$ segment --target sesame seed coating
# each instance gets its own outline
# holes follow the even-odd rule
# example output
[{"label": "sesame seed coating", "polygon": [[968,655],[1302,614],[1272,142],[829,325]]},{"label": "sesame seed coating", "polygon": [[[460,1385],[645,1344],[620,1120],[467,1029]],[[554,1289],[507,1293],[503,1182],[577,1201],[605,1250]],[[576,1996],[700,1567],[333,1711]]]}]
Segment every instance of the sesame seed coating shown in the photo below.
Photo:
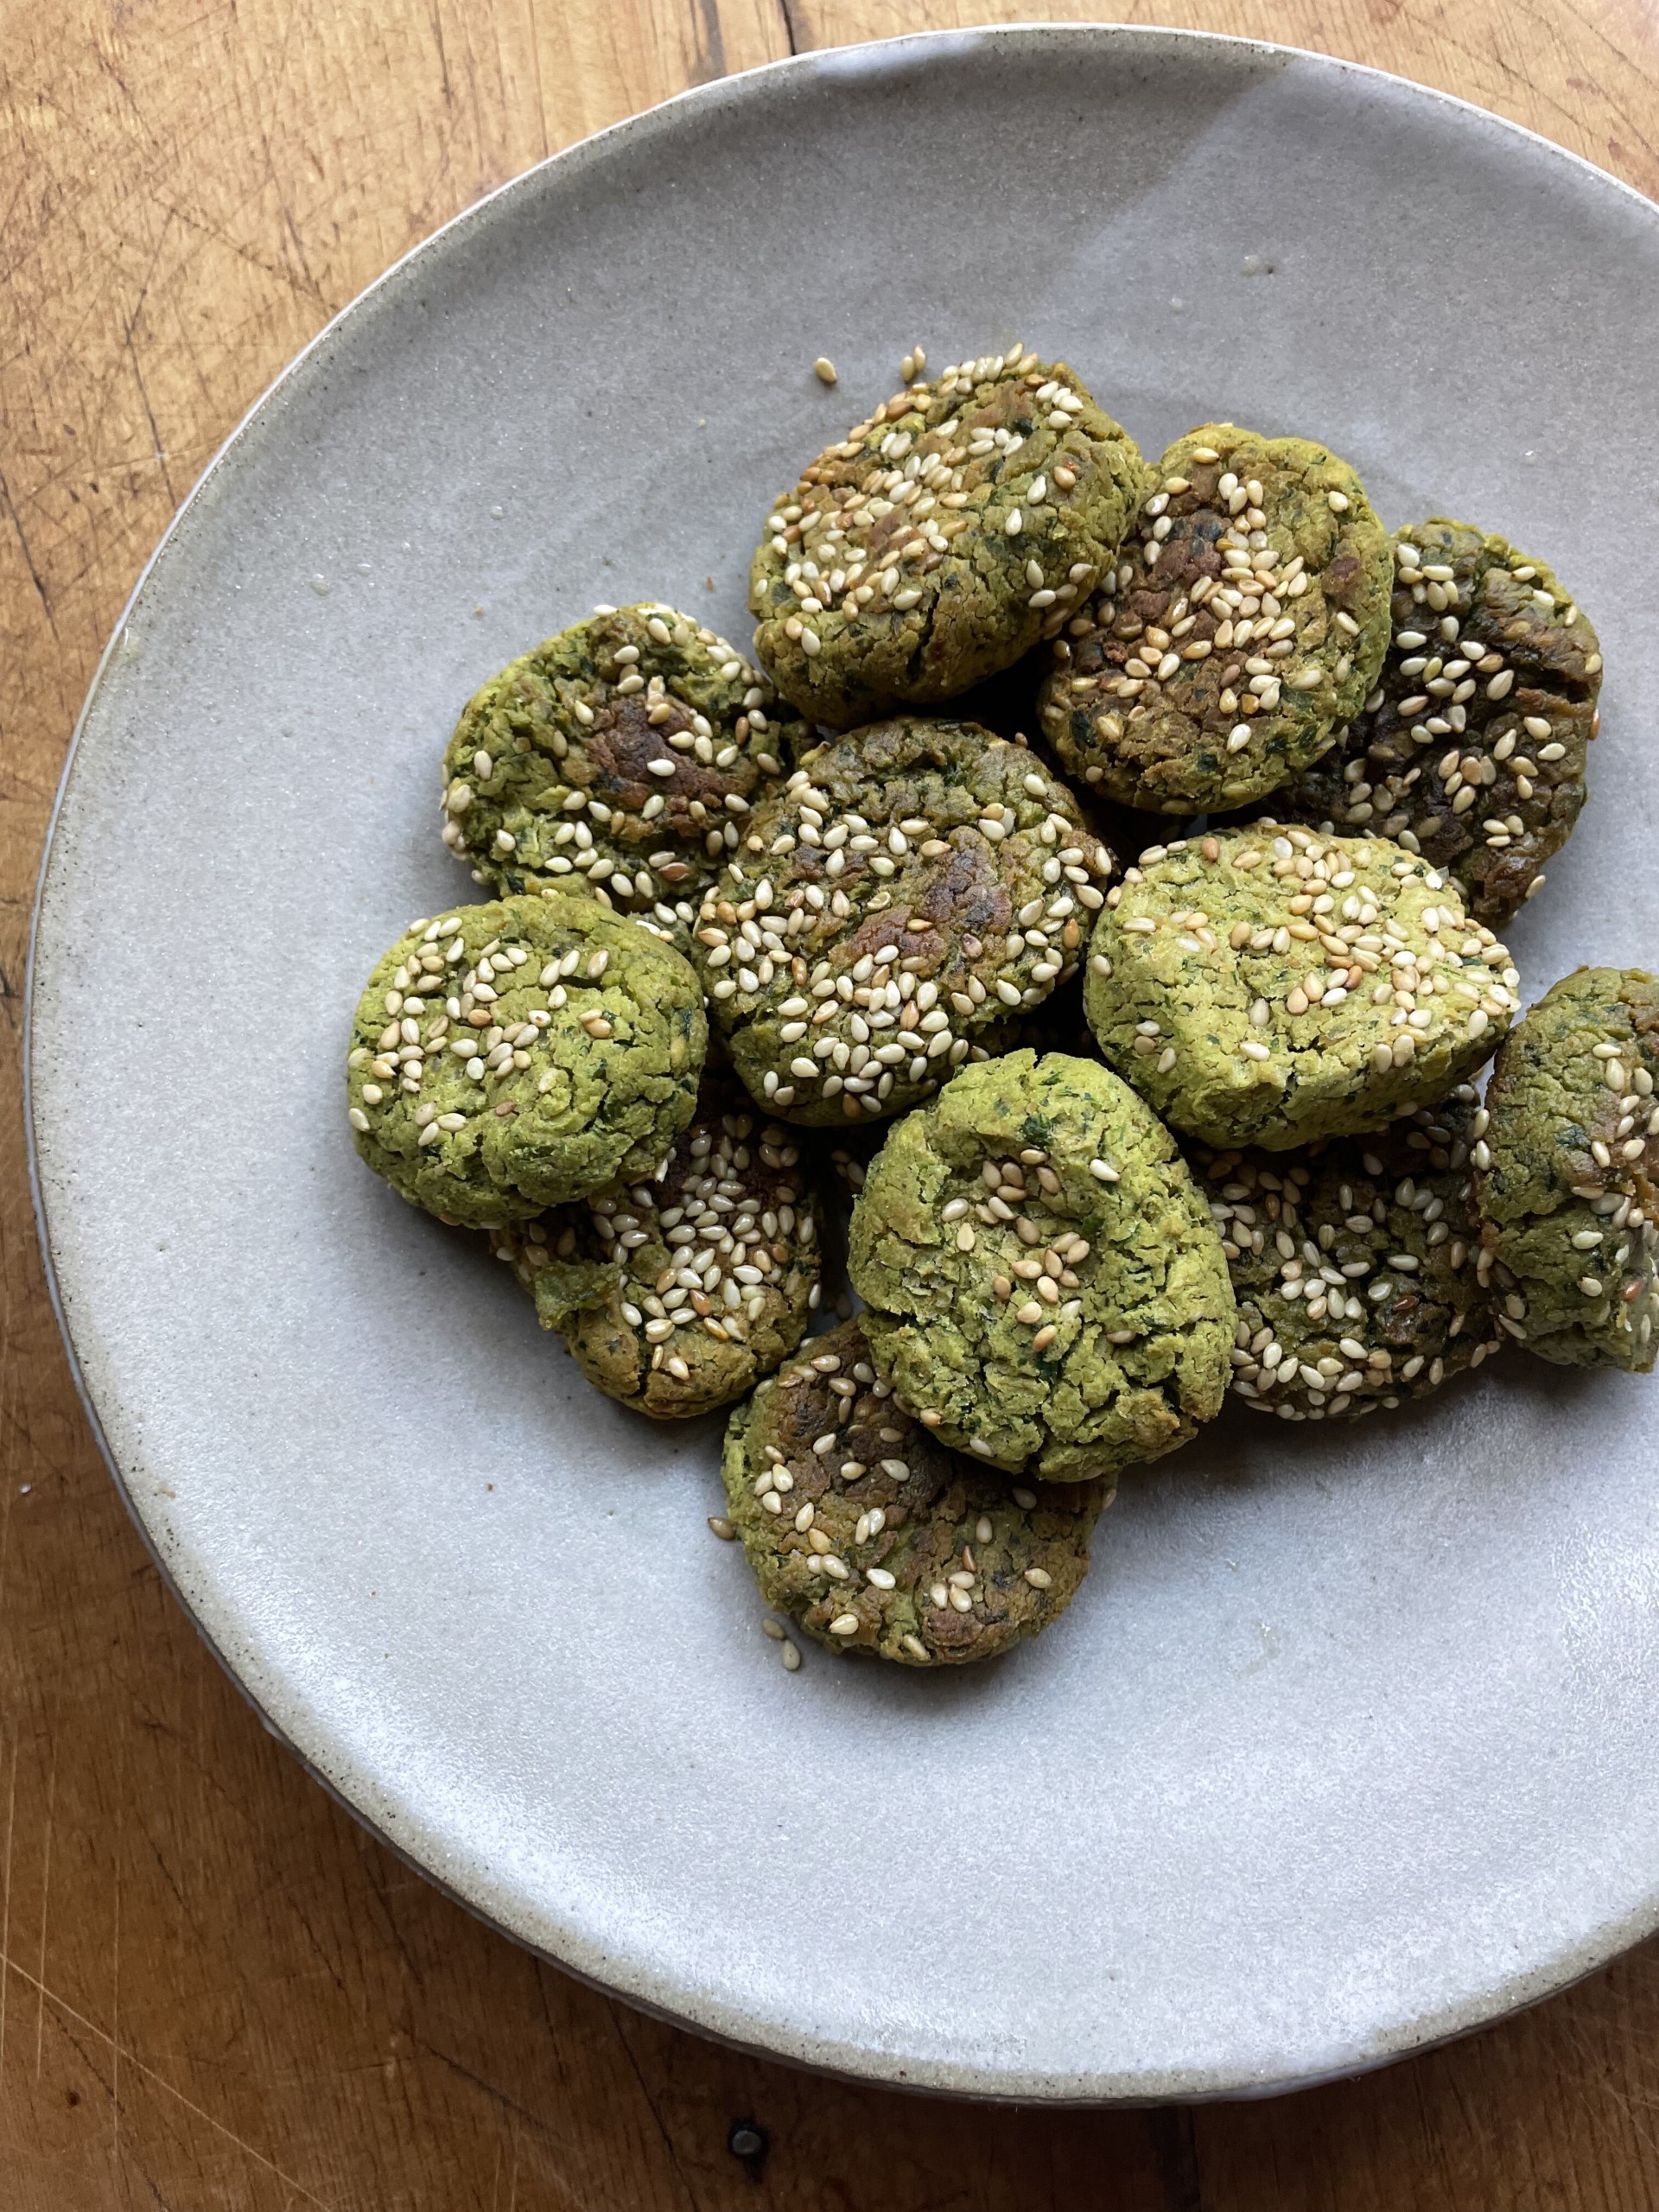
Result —
[{"label": "sesame seed coating", "polygon": [[562,881],[622,911],[647,917],[682,944],[702,888],[740,838],[747,810],[779,775],[800,724],[781,719],[770,684],[723,639],[666,605],[645,603],[599,613],[550,639],[491,678],[467,705],[445,753],[443,841],[500,893]]},{"label": "sesame seed coating", "polygon": [[1483,1262],[1512,1276],[1500,1289],[1500,1325],[1540,1357],[1557,1363],[1649,1371],[1655,1365],[1659,1265],[1655,1223],[1659,1168],[1659,979],[1639,970],[1580,968],[1555,984],[1518,1025],[1500,1050],[1487,1094],[1488,1124],[1475,1154],[1477,1203],[1483,1223]]},{"label": "sesame seed coating", "polygon": [[1468,920],[1451,884],[1425,861],[1383,838],[1332,837],[1264,820],[1245,831],[1150,848],[1110,894],[1091,942],[1085,976],[1085,1010],[1106,1059],[1174,1127],[1213,1146],[1252,1143],[1272,1151],[1373,1128],[1443,1096],[1485,1062],[1518,1010],[1516,970],[1490,929]]},{"label": "sesame seed coating", "polygon": [[728,1075],[705,1075],[693,1118],[675,1141],[664,1170],[632,1185],[620,1185],[539,1219],[493,1230],[493,1247],[532,1294],[543,1326],[559,1331],[584,1376],[605,1394],[659,1420],[702,1414],[741,1395],[796,1348],[818,1302],[822,1223],[816,1188],[803,1166],[796,1134],[757,1118],[747,1096]]},{"label": "sesame seed coating", "polygon": [[1134,1092],[1096,1062],[1021,1052],[962,1071],[931,1103],[893,1127],[853,1207],[849,1271],[868,1310],[862,1318],[877,1372],[941,1440],[1006,1470],[1051,1480],[1084,1480],[1158,1457],[1186,1441],[1223,1402],[1236,1314],[1217,1230],[1172,1139]]},{"label": "sesame seed coating", "polygon": [[756,808],[749,837],[703,898],[690,950],[740,1076],[762,1106],[797,1122],[833,1124],[896,1114],[933,1091],[1014,1011],[1035,1006],[1074,971],[1112,865],[1109,853],[1081,823],[1072,795],[1026,750],[970,725],[900,717],[833,741],[806,754],[785,786]]},{"label": "sesame seed coating", "polygon": [[1456,877],[1476,918],[1501,928],[1541,882],[1543,866],[1565,842],[1584,804],[1587,744],[1595,733],[1603,659],[1593,628],[1548,568],[1498,537],[1437,518],[1398,532],[1390,649],[1376,686],[1339,742],[1307,773],[1274,796],[1274,809],[1282,818],[1382,832]]},{"label": "sesame seed coating", "polygon": [[707,1023],[695,976],[680,954],[637,925],[574,893],[551,892],[449,910],[410,928],[378,963],[357,1008],[347,1065],[348,1117],[359,1154],[409,1200],[447,1222],[481,1227],[519,1219],[599,1189],[617,1177],[652,1172],[692,1113],[707,1041]]},{"label": "sesame seed coating", "polygon": [[766,1601],[825,1647],[914,1666],[954,1664],[993,1656],[1048,1626],[1067,1606],[1087,1568],[1090,1538],[1110,1487],[1096,1482],[1012,1492],[1004,1478],[957,1458],[899,1408],[888,1386],[877,1378],[860,1322],[811,1339],[797,1364],[760,1387],[730,1418],[721,1468],[730,1516]]},{"label": "sesame seed coating", "polygon": [[1351,467],[1322,447],[1295,438],[1267,439],[1230,425],[1208,425],[1177,442],[1163,456],[1116,568],[1104,575],[1096,596],[1056,639],[1039,708],[1042,730],[1065,768],[1103,795],[1135,808],[1173,814],[1233,810],[1268,793],[1324,753],[1373,688],[1386,645],[1391,560],[1389,541]]},{"label": "sesame seed coating", "polygon": [[1015,661],[1081,601],[1116,551],[1144,486],[1145,465],[1128,435],[1098,407],[1072,372],[1020,348],[946,368],[932,386],[918,382],[885,402],[808,467],[793,490],[775,504],[751,568],[750,605],[759,621],[755,648],[782,693],[809,717],[840,728],[903,706],[938,705]]},{"label": "sesame seed coating", "polygon": [[1505,1341],[1497,1324],[1491,1275],[1479,1267],[1479,1236],[1471,1201],[1471,1151],[1482,1118],[1475,1089],[1463,1084],[1447,1099],[1417,1110],[1370,1135],[1335,1140],[1290,1154],[1232,1151],[1199,1154],[1199,1165],[1239,1305],[1230,1388],[1248,1405],[1291,1421],[1357,1417],[1431,1392],[1452,1375],[1479,1364]]}]

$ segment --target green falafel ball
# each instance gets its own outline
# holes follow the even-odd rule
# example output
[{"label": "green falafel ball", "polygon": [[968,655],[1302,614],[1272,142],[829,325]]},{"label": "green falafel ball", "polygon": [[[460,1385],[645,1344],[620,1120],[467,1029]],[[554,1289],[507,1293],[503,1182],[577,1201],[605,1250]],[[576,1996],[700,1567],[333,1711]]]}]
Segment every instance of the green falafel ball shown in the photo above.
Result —
[{"label": "green falafel ball", "polygon": [[349,1120],[359,1154],[410,1202],[449,1223],[481,1227],[515,1220],[596,1191],[619,1176],[652,1173],[693,1111],[708,1037],[697,981],[682,956],[638,925],[575,893],[550,893],[453,909],[411,927],[377,963],[357,1008],[347,1068]]},{"label": "green falafel ball", "polygon": [[1529,1350],[1555,1363],[1650,1371],[1656,1361],[1655,1325],[1659,1311],[1655,1219],[1659,1198],[1659,979],[1643,971],[1581,968],[1556,983],[1526,1016],[1501,1048],[1487,1093],[1487,1125],[1476,1154],[1484,1260],[1515,1278],[1504,1289],[1504,1325]]},{"label": "green falafel ball", "polygon": [[1085,1012],[1106,1058],[1174,1127],[1211,1145],[1250,1144],[1276,1151],[1327,1137],[1370,1129],[1442,1096],[1484,1063],[1518,1010],[1517,976],[1505,947],[1465,914],[1453,885],[1427,861],[1383,838],[1335,838],[1262,820],[1243,831],[1149,848],[1109,897],[1090,945],[1085,976]]},{"label": "green falafel ball", "polygon": [[733,646],[690,617],[659,602],[598,610],[492,676],[466,706],[444,757],[443,841],[500,894],[559,883],[652,921],[682,943],[702,888],[738,840],[740,815],[779,777],[799,724],[780,721],[772,687]]},{"label": "green falafel ball", "polygon": [[887,1117],[926,1096],[977,1050],[1000,1050],[1001,1027],[1072,977],[1112,868],[1109,853],[1083,823],[1072,793],[1028,750],[969,724],[902,716],[831,741],[807,753],[784,787],[754,810],[747,839],[704,896],[690,950],[737,1071],[762,1108],[803,1124],[833,1125]]},{"label": "green falafel ball", "polygon": [[781,692],[810,718],[841,728],[906,707],[937,706],[1014,664],[1045,634],[1052,634],[1111,563],[1144,486],[1145,464],[1129,435],[1098,407],[1073,372],[1019,347],[945,369],[934,385],[915,385],[889,399],[813,462],[772,512],[751,569],[750,605],[759,621],[754,648]]},{"label": "green falafel ball", "polygon": [[898,1124],[869,1170],[852,1215],[849,1271],[868,1310],[863,1318],[876,1370],[938,1437],[998,1467],[1044,1480],[1084,1480],[1158,1457],[1187,1440],[1221,1406],[1236,1316],[1217,1231],[1172,1139],[1134,1092],[1097,1063],[1022,1051],[962,1071],[931,1103]]},{"label": "green falafel ball", "polygon": [[1235,810],[1266,795],[1323,755],[1373,689],[1387,645],[1392,559],[1389,540],[1351,467],[1320,445],[1211,424],[1186,435],[1165,453],[1116,569],[1106,573],[1091,605],[1058,637],[1039,706],[1040,728],[1065,767],[1093,791],[1126,805],[1167,815]]}]

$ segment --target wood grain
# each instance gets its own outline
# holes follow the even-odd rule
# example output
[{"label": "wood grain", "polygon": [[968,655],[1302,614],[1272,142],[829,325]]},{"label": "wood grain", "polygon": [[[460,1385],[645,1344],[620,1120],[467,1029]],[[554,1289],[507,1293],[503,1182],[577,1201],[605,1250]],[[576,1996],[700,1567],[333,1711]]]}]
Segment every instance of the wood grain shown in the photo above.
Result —
[{"label": "wood grain", "polygon": [[[142,563],[204,461],[264,385],[335,309],[436,223],[543,155],[687,85],[805,48],[1016,13],[943,0],[0,0],[0,2204],[6,2212],[541,2212],[541,2208],[1039,2212],[1087,2204],[1116,2212],[1630,2212],[1659,2205],[1659,1953],[1640,1952],[1543,2009],[1466,2044],[1361,2082],[1261,2106],[1130,2114],[1045,2114],[956,2107],[850,2088],[726,2053],[585,1990],[486,1931],[361,1834],[264,1733],[162,1588],[92,1446],[60,1353],[35,1244],[22,1149],[18,1055],[28,914],[40,844],[69,730],[102,643]],[[1480,100],[1659,194],[1659,22],[1647,0],[1156,0],[1120,10],[1043,0],[1048,18],[1160,21],[1317,45]],[[734,2119],[763,2126],[770,2150],[752,2173],[726,2147]]]}]

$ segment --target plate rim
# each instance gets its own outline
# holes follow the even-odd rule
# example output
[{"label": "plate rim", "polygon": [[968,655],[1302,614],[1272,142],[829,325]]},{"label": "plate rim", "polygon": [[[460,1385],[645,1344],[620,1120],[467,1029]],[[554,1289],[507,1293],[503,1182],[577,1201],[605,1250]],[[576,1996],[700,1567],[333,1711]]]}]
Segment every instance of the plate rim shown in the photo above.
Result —
[{"label": "plate rim", "polygon": [[330,317],[247,406],[206,464],[141,568],[99,656],[67,744],[41,845],[28,940],[21,1062],[27,1174],[46,1287],[78,1399],[113,1484],[162,1582],[232,1685],[307,1776],[401,1862],[492,1929],[602,1994],[741,2052],[862,2083],[996,2103],[1038,2103],[1055,2107],[1141,2107],[1262,2099],[1350,2079],[1441,2047],[1567,1990],[1659,1929],[1659,1867],[1645,1904],[1549,1962],[1496,1985],[1484,1997],[1447,2005],[1370,2037],[1333,2066],[1259,2077],[1229,2067],[1195,2065],[1158,2078],[1143,2074],[1037,2075],[938,2059],[903,2063],[893,2051],[823,2037],[801,2026],[754,2020],[691,1989],[652,1991],[649,1974],[606,1954],[607,1973],[575,1955],[597,1948],[575,1938],[568,1952],[521,1933],[495,1908],[425,1863],[369,1809],[375,1778],[366,1769],[336,1778],[277,1719],[266,1696],[281,1683],[256,1685],[257,1654],[245,1675],[211,1631],[165,1554],[113,1450],[68,1321],[53,1243],[34,1087],[39,957],[60,829],[85,736],[136,612],[173,545],[196,520],[213,480],[268,410],[323,355],[344,325],[439,253],[449,253],[508,197],[533,189],[556,168],[576,175],[631,138],[650,139],[683,107],[721,105],[753,98],[761,79],[857,66],[863,57],[892,57],[883,67],[926,61],[929,50],[1077,45],[1166,52],[1186,46],[1253,60],[1310,64],[1370,88],[1385,85],[1528,144],[1659,221],[1659,205],[1624,179],[1538,131],[1456,94],[1351,59],[1270,40],[1162,25],[1037,20],[924,31],[798,52],[684,88],[541,159],[475,199],[406,250]]}]

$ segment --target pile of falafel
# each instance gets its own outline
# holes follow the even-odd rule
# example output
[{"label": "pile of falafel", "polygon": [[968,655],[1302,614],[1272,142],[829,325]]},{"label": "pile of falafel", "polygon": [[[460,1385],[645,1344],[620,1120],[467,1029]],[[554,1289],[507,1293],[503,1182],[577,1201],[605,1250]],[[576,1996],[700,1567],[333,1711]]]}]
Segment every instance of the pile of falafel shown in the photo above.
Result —
[{"label": "pile of falafel", "polygon": [[[1071,370],[1018,346],[912,380],[812,461],[767,514],[751,572],[754,659],[669,605],[602,607],[501,671],[467,705],[444,755],[442,837],[488,896],[415,921],[374,968],[354,1017],[347,1109],[357,1150],[412,1205],[488,1238],[595,1388],[664,1421],[730,1407],[717,1533],[741,1538],[766,1600],[822,1645],[925,1667],[988,1656],[1049,1624],[1074,1594],[1120,1472],[1187,1443],[1228,1396],[1291,1423],[1356,1418],[1423,1395],[1512,1344],[1547,1361],[1648,1372],[1655,1363],[1659,978],[1581,968],[1521,1018],[1517,974],[1500,937],[1580,812],[1603,663],[1594,630],[1549,568],[1490,532],[1435,518],[1388,536],[1352,467],[1319,444],[1208,423],[1149,464]],[[844,1186],[854,1318],[813,1334]]]}]

